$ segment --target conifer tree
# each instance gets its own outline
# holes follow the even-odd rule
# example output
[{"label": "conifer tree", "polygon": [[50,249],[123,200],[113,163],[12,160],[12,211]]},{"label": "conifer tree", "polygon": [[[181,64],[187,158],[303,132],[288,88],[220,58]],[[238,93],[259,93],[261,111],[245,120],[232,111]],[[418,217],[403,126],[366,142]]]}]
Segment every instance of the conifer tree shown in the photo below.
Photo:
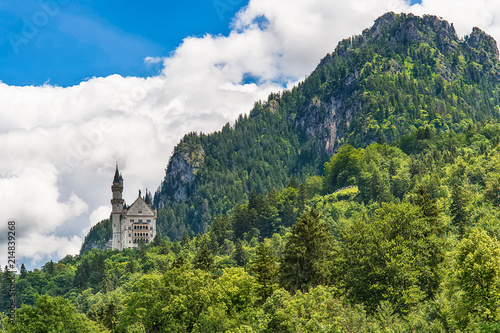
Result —
[{"label": "conifer tree", "polygon": [[468,216],[467,207],[467,199],[464,186],[457,181],[453,183],[451,200],[450,211],[452,217],[452,221],[453,225],[457,227],[460,236],[464,235],[467,223]]},{"label": "conifer tree", "polygon": [[233,255],[237,265],[243,267],[247,264],[248,260],[248,254],[245,249],[243,245],[243,243],[239,238],[236,243],[235,250]]},{"label": "conifer tree", "polygon": [[24,264],[24,263],[21,264],[20,273],[20,278],[22,279],[26,278],[27,274],[27,270]]},{"label": "conifer tree", "polygon": [[211,273],[215,273],[215,267],[213,255],[211,251],[208,248],[207,244],[204,244],[198,255],[195,259],[194,264],[194,268],[196,269],[200,269]]},{"label": "conifer tree", "polygon": [[48,275],[53,275],[54,273],[55,266],[53,261],[51,259],[51,261],[47,263],[45,268],[46,273],[50,274]]},{"label": "conifer tree", "polygon": [[137,270],[135,264],[135,263],[131,255],[129,255],[128,261],[126,267],[126,271],[133,274],[134,272],[135,274]]},{"label": "conifer tree", "polygon": [[277,280],[278,272],[277,259],[272,255],[269,247],[263,242],[258,245],[256,250],[256,254],[255,258],[251,262],[251,266],[252,270],[255,274],[256,281],[259,285],[258,292],[260,297],[263,302],[271,295],[275,288]]},{"label": "conifer tree", "polygon": [[180,253],[172,263],[172,268],[181,268],[187,265],[188,263],[187,259],[181,254]]},{"label": "conifer tree", "polygon": [[326,222],[321,219],[318,212],[313,209],[303,215],[293,227],[284,251],[284,255],[281,264],[281,282],[287,289],[293,292],[300,290],[304,291],[315,285],[327,283],[329,275],[329,261],[331,237],[331,232]]},{"label": "conifer tree", "polygon": [[416,191],[417,196],[416,203],[419,207],[423,218],[430,222],[431,225],[437,227],[438,219],[440,212],[439,207],[438,207],[435,199],[431,197],[424,185],[420,185]]}]

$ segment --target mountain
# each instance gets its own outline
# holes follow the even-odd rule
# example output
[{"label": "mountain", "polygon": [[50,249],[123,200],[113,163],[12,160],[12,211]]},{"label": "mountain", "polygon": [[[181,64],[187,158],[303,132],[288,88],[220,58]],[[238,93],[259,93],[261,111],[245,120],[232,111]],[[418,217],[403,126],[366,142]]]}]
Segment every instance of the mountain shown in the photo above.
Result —
[{"label": "mountain", "polygon": [[[154,203],[158,211],[158,231],[172,240],[181,239],[185,233],[204,233],[215,216],[233,211],[236,206],[248,202],[252,192],[264,194],[273,189],[282,189],[295,180],[302,182],[309,176],[321,174],[325,162],[343,145],[350,144],[356,147],[365,147],[374,142],[393,142],[419,130],[431,130],[437,133],[460,132],[472,124],[500,116],[499,93],[500,69],[496,41],[476,27],[471,34],[462,39],[458,37],[453,26],[435,16],[387,13],[376,20],[373,26],[358,35],[341,41],[332,53],[326,55],[309,77],[292,89],[270,95],[266,101],[258,101],[248,115],[240,115],[233,126],[228,124],[220,131],[209,134],[188,133],[176,146],[168,164],[165,177],[155,194]],[[85,242],[97,242],[91,238]]]}]

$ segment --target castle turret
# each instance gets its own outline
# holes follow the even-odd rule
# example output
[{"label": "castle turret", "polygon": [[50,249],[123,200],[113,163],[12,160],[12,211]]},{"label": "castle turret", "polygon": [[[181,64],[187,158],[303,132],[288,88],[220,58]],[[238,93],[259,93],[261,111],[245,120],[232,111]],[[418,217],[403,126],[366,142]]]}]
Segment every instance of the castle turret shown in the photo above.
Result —
[{"label": "castle turret", "polygon": [[118,165],[117,165],[114,177],[112,187],[111,185],[112,195],[111,203],[112,205],[112,211],[111,216],[113,232],[112,245],[113,250],[117,249],[119,250],[123,249],[122,234],[122,221],[121,221],[124,204],[124,201],[122,197],[123,189],[123,179],[118,169]]}]

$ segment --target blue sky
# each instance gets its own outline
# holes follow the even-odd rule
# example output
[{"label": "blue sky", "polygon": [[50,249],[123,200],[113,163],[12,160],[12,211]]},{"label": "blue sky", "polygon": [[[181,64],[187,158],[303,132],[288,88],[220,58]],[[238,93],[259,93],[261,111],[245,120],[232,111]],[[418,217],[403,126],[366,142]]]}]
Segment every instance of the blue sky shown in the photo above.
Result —
[{"label": "blue sky", "polygon": [[93,0],[79,1],[57,0],[0,1],[0,80],[11,85],[40,85],[47,82],[62,86],[74,85],[89,77],[114,74],[144,76],[155,74],[159,70],[155,66],[144,64],[144,57],[168,56],[187,36],[201,36],[205,34],[228,34],[232,17],[239,9],[247,4],[247,0],[194,0],[178,1],[152,0],[140,2],[129,0]]}]

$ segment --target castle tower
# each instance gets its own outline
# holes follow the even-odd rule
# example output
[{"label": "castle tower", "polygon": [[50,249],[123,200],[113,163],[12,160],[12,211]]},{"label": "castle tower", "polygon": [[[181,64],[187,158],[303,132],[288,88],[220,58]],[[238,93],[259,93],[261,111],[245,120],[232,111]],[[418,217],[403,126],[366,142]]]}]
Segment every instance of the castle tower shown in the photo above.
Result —
[{"label": "castle tower", "polygon": [[122,197],[123,189],[123,179],[118,169],[118,165],[117,164],[113,182],[111,187],[112,193],[112,200],[111,198],[112,209],[111,218],[113,234],[112,243],[112,249],[115,250],[115,249],[122,250],[123,248],[122,233],[122,216],[124,201]]}]

